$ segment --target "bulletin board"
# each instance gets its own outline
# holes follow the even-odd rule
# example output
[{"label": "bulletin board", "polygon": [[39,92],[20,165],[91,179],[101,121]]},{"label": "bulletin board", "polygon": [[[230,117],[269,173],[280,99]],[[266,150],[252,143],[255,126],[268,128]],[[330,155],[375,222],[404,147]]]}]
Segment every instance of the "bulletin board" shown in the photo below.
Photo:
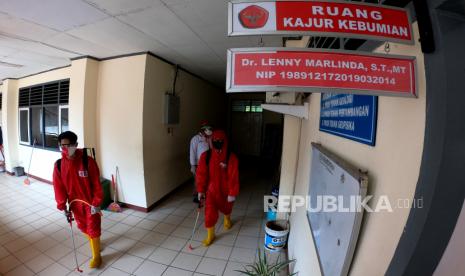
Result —
[{"label": "bulletin board", "polygon": [[[327,150],[319,144],[312,143],[312,153],[311,174],[308,194],[310,202],[307,206],[307,214],[317,252],[322,273],[326,276],[344,276],[348,274],[349,270],[355,250],[358,238],[363,215],[363,208],[358,208],[357,199],[363,200],[367,193],[368,177],[366,173],[362,173],[359,169],[353,166]],[[334,211],[330,208],[324,209],[325,196],[328,198],[337,198],[337,206]],[[320,200],[320,205],[318,202],[318,197]]]}]

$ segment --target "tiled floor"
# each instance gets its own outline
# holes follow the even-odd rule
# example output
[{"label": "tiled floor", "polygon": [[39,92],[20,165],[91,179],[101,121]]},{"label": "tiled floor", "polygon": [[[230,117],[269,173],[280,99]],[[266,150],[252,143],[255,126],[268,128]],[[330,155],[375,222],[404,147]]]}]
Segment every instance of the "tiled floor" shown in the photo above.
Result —
[{"label": "tiled floor", "polygon": [[[264,237],[263,222],[264,214],[262,208],[263,194],[270,189],[257,178],[250,177],[248,181],[242,181],[241,193],[236,202],[232,215],[234,226],[230,231],[223,231],[221,219],[217,225],[217,240],[208,248],[202,246],[200,242],[206,234],[203,224],[203,214],[201,214],[193,243],[194,250],[188,250],[188,244],[196,214],[190,195],[191,188],[187,187],[164,201],[150,213],[142,213],[127,209],[122,213],[104,212],[102,223],[102,248],[103,266],[97,270],[89,270],[88,265],[91,255],[87,239],[74,227],[78,259],[84,274],[95,275],[172,275],[176,276],[189,275],[239,275],[235,270],[242,269],[244,265],[254,262],[258,248],[262,250]],[[45,275],[49,276],[79,274],[73,271],[75,264],[69,226],[61,213],[56,209],[52,186],[32,180],[30,186],[23,185],[23,179],[0,174],[0,275]],[[285,252],[269,254],[270,259],[285,258]]]}]

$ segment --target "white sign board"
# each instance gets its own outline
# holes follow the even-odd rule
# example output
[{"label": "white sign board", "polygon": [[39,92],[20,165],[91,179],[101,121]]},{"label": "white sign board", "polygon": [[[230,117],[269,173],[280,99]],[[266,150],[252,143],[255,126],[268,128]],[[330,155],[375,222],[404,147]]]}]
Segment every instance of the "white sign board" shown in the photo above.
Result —
[{"label": "white sign board", "polygon": [[[348,274],[353,255],[355,250],[363,214],[363,209],[354,208],[357,204],[353,202],[358,198],[363,199],[366,195],[368,179],[367,175],[362,173],[356,168],[350,165],[333,154],[324,149],[321,145],[312,143],[312,157],[310,182],[308,194],[311,202],[307,208],[307,213],[316,247],[321,268],[323,275],[330,276],[344,276]],[[337,198],[337,203],[338,207],[333,211],[322,208],[318,208],[320,203],[324,207],[325,198]],[[318,197],[321,201],[318,203]],[[346,208],[345,212],[342,208]]]}]

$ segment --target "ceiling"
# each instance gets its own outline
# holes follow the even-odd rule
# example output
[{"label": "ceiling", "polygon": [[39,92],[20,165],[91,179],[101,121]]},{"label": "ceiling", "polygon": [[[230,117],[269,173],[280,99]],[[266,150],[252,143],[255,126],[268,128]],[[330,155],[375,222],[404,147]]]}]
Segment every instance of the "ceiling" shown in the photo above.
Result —
[{"label": "ceiling", "polygon": [[[260,37],[227,37],[227,0],[39,0],[1,0],[0,5],[0,79],[17,78],[70,64],[70,58],[87,55],[104,58],[138,52],[149,51],[198,75],[222,87],[224,86],[226,70],[226,49],[236,47],[254,47],[259,45]],[[282,45],[282,37],[263,37],[264,46],[274,47]]]}]

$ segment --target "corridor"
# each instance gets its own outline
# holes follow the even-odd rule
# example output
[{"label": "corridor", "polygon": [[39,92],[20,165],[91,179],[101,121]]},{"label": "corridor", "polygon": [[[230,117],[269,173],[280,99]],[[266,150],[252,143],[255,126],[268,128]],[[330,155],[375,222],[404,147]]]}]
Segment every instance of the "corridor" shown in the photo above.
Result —
[{"label": "corridor", "polygon": [[[128,209],[121,213],[114,213],[103,211],[102,230],[102,249],[103,264],[100,269],[91,271],[88,266],[91,255],[87,239],[74,227],[75,239],[78,252],[78,262],[86,275],[171,275],[175,276],[192,275],[239,275],[235,270],[241,270],[247,264],[254,262],[258,249],[263,250],[264,229],[263,194],[269,190],[267,182],[250,173],[243,176],[242,189],[232,214],[234,225],[230,231],[223,231],[221,222],[217,224],[217,240],[208,248],[202,246],[201,241],[206,234],[201,215],[192,245],[195,250],[189,251],[188,244],[196,214],[190,195],[191,187],[187,185],[183,186],[149,213],[144,213]],[[74,271],[75,265],[69,228],[65,218],[56,208],[52,186],[32,179],[30,187],[23,184],[23,179],[0,174],[0,252],[0,274],[10,276],[45,275],[46,276],[80,274]],[[270,259],[276,259],[280,254],[267,254]],[[280,258],[286,257],[283,251]]]}]

